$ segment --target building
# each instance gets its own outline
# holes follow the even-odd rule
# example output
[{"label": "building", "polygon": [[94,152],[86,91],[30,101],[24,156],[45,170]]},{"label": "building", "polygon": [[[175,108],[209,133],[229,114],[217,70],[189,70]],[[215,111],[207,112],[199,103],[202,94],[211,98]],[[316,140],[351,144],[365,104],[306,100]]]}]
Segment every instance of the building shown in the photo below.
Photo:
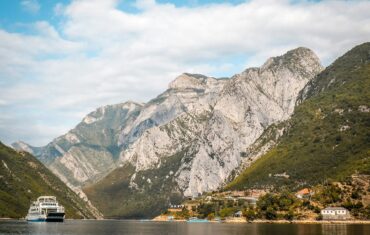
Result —
[{"label": "building", "polygon": [[242,211],[236,211],[238,212],[234,213],[234,217],[242,217],[243,215]]},{"label": "building", "polygon": [[245,191],[231,191],[230,194],[230,196],[235,197],[241,197],[245,196]]},{"label": "building", "polygon": [[348,210],[342,207],[328,207],[320,211],[323,218],[323,220],[347,220],[351,218],[350,214]]},{"label": "building", "polygon": [[246,196],[255,197],[253,198],[258,198],[265,195],[267,192],[265,190],[255,189],[251,189],[246,191]]},{"label": "building", "polygon": [[189,211],[196,211],[196,210],[200,204],[198,201],[192,200],[194,201],[187,201],[182,204],[182,206],[188,210]]},{"label": "building", "polygon": [[295,194],[297,198],[302,199],[309,199],[312,194],[311,190],[307,188],[305,188],[299,191]]},{"label": "building", "polygon": [[173,212],[171,213],[177,212],[181,212],[184,206],[182,205],[170,205],[169,209],[168,207],[168,212]]}]

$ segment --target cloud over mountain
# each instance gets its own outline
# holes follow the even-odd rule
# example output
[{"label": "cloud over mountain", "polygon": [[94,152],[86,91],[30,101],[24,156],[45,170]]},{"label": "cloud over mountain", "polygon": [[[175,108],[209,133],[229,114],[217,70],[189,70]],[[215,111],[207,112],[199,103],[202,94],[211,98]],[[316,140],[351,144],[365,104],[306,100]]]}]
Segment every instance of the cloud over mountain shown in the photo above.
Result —
[{"label": "cloud over mountain", "polygon": [[130,10],[123,7],[121,1],[89,1],[72,1],[69,5],[55,4],[54,13],[58,20],[37,21],[28,25],[29,32],[15,32],[0,27],[0,127],[1,139],[8,143],[18,139],[22,139],[32,144],[40,145],[65,132],[81,119],[85,113],[101,105],[129,100],[147,101],[164,89],[172,78],[183,72],[193,72],[216,76],[231,75],[247,67],[260,65],[267,56],[278,54],[298,46],[305,46],[315,50],[323,62],[327,64],[354,45],[369,39],[370,33],[370,1],[324,1],[320,2],[264,1],[255,0],[239,4],[212,4],[189,6],[178,6],[169,3],[164,4],[153,1],[138,1],[130,5]]}]

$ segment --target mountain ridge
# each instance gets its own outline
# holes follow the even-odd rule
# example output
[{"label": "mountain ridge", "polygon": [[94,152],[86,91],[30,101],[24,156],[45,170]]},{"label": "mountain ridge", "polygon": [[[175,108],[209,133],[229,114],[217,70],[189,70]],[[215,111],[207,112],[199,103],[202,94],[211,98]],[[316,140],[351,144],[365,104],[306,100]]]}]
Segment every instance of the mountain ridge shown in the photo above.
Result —
[{"label": "mountain ridge", "polygon": [[[154,99],[141,106],[136,106],[130,113],[128,108],[118,110],[106,108],[103,115],[103,109],[98,109],[90,115],[87,122],[82,122],[68,133],[76,135],[80,142],[72,136],[64,135],[51,142],[44,151],[52,159],[41,156],[45,164],[74,190],[82,190],[107,217],[120,217],[127,218],[132,216],[127,203],[112,209],[109,204],[117,199],[111,192],[116,192],[133,206],[137,206],[145,210],[136,198],[146,198],[146,192],[154,193],[153,188],[158,188],[164,197],[155,195],[152,200],[157,200],[159,205],[148,214],[153,215],[174,198],[185,196],[195,196],[203,192],[218,189],[243,162],[248,161],[243,157],[245,149],[256,141],[266,128],[289,118],[294,109],[298,93],[306,84],[311,79],[323,69],[317,56],[310,49],[299,48],[271,59],[260,68],[247,69],[229,79],[217,79],[197,74],[184,73],[171,82],[168,89]],[[149,206],[154,202],[146,201],[145,205]],[[104,206],[101,197],[108,201]],[[125,170],[132,173],[126,175]]]},{"label": "mountain ridge", "polygon": [[[96,205],[101,205],[106,216],[124,218],[134,216],[128,212],[130,207],[146,205],[148,210],[144,214],[151,216],[159,212],[160,208],[174,202],[171,195],[178,195],[195,196],[202,192],[214,190],[220,187],[227,178],[244,160],[240,152],[243,146],[248,146],[262,133],[263,129],[273,123],[289,118],[289,112],[293,111],[296,95],[309,79],[301,70],[296,74],[282,66],[276,71],[274,80],[273,73],[267,70],[261,72],[265,79],[259,78],[260,74],[253,72],[239,74],[232,79],[226,81],[216,99],[209,99],[205,106],[200,100],[179,116],[168,123],[148,129],[131,147],[121,153],[122,169],[118,168],[94,185],[83,188],[87,195]],[[130,205],[117,206],[113,211],[107,208],[107,202],[104,206],[100,198],[105,198],[105,201],[114,201],[124,197]],[[269,92],[291,95],[278,101],[270,99],[262,92],[263,88]],[[311,61],[313,66],[306,70],[312,71],[311,78],[323,68],[317,62],[317,58],[313,57]],[[268,79],[272,80],[269,84],[280,87],[272,91],[261,85],[260,89],[256,88],[259,83]],[[158,206],[153,209],[151,200],[145,197],[146,193],[152,194]],[[172,165],[170,169],[164,166],[176,158],[180,165]],[[126,167],[136,170],[122,178]],[[142,198],[140,205],[135,201],[137,197]],[[192,83],[192,89],[199,89],[199,84],[194,87]],[[297,83],[292,82],[296,80],[302,81]],[[281,104],[288,101],[289,105]],[[160,191],[154,192],[154,187]],[[271,112],[260,111],[267,109]],[[277,112],[280,116],[274,117]]]}]

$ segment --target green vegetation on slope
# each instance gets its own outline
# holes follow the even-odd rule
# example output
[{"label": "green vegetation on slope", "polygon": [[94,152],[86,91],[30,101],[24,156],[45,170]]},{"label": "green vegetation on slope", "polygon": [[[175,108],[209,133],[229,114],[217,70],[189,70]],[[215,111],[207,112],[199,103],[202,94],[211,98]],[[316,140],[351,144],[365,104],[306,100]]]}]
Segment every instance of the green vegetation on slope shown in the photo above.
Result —
[{"label": "green vegetation on slope", "polygon": [[356,47],[338,59],[311,82],[307,95],[307,99],[297,107],[290,121],[290,127],[282,137],[280,143],[248,168],[238,177],[227,186],[228,189],[240,189],[256,187],[279,187],[284,185],[290,188],[296,188],[305,185],[314,185],[328,179],[342,180],[346,177],[356,172],[370,174],[370,115],[369,111],[370,101],[370,43],[366,43]]},{"label": "green vegetation on slope", "polygon": [[[150,218],[155,216],[166,210],[170,203],[179,204],[183,198],[177,189],[177,185],[172,177],[170,172],[176,172],[180,165],[182,160],[185,156],[186,149],[172,156],[166,158],[162,160],[160,168],[145,170],[136,172],[134,167],[129,163],[116,169],[107,176],[97,183],[89,187],[84,188],[84,191],[92,202],[103,213],[105,218]],[[133,185],[130,186],[130,181],[135,172],[135,183],[137,184],[137,188]]]},{"label": "green vegetation on slope", "polygon": [[33,156],[25,152],[18,152],[4,145],[0,141],[0,217],[19,218],[25,217],[28,211],[31,201],[35,200],[42,195],[51,195],[56,196],[58,201],[66,208],[66,218],[93,218],[94,216],[89,210],[86,203],[81,199],[57,177]]},{"label": "green vegetation on slope", "polygon": [[239,191],[216,192],[208,193],[192,200],[187,200],[182,203],[186,206],[180,211],[171,208],[161,216],[172,216],[176,219],[187,219],[193,216],[200,218],[214,219],[215,217],[226,218],[234,217],[236,212],[241,211],[243,216],[249,221],[257,219],[276,220],[307,220],[322,220],[321,210],[327,207],[343,207],[349,210],[351,217],[355,219],[366,220],[370,220],[370,175],[354,175],[348,178],[343,182],[332,182],[328,181],[323,184],[319,184],[304,191],[309,193],[300,198],[296,197],[296,192],[292,192],[288,190],[276,190],[279,192],[272,192],[260,195],[256,204],[255,204],[244,196],[251,196],[251,190]]}]

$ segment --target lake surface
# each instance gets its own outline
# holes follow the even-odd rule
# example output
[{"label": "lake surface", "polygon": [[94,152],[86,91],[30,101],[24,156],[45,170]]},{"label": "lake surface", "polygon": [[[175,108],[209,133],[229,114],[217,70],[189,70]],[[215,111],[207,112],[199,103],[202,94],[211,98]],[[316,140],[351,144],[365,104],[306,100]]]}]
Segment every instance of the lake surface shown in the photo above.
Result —
[{"label": "lake surface", "polygon": [[0,221],[0,234],[74,234],[111,235],[119,234],[128,235],[199,235],[207,234],[218,235],[295,235],[332,235],[370,235],[370,225],[342,224],[246,224],[204,223],[168,222],[135,221],[113,220],[94,221],[92,220],[87,221],[79,220],[68,220],[63,223],[53,223],[35,222],[29,223],[25,221]]}]

